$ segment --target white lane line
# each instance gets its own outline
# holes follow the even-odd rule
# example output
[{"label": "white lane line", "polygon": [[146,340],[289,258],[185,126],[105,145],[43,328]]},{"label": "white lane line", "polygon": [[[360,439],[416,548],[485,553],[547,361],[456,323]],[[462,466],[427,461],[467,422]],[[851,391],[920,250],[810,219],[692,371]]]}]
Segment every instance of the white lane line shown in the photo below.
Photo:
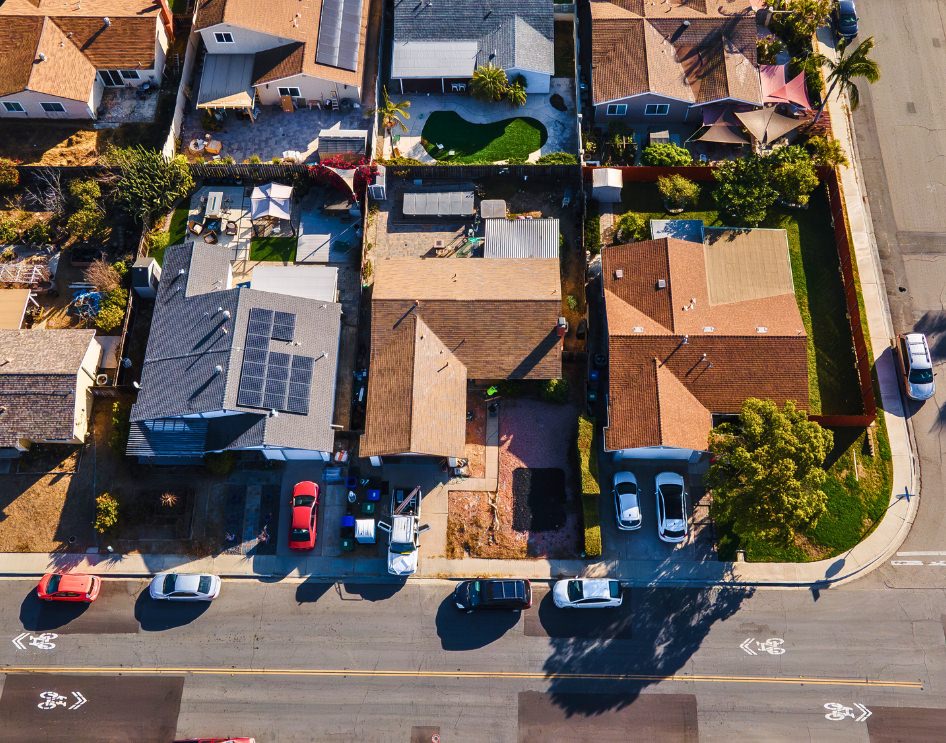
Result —
[{"label": "white lane line", "polygon": [[903,552],[896,552],[897,556],[907,557],[916,556],[946,556],[946,551],[905,551]]}]

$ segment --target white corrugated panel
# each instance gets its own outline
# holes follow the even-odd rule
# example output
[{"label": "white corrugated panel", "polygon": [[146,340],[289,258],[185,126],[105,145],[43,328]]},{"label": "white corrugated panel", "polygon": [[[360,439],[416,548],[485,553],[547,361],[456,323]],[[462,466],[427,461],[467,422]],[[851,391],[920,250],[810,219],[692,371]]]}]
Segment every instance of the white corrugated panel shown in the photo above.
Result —
[{"label": "white corrugated panel", "polygon": [[555,218],[544,218],[540,219],[485,219],[485,235],[484,258],[559,258],[559,220]]}]

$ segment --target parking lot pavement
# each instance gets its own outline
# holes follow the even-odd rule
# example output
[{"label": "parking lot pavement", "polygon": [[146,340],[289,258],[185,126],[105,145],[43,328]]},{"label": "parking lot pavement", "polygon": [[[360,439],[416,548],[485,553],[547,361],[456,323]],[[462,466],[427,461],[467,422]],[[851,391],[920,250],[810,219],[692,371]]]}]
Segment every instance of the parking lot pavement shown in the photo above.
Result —
[{"label": "parking lot pavement", "polygon": [[604,560],[697,561],[715,560],[715,537],[709,517],[708,502],[699,476],[687,476],[687,498],[689,534],[687,541],[678,545],[664,543],[658,538],[655,493],[655,477],[659,472],[673,470],[685,473],[685,468],[673,468],[666,465],[657,466],[623,462],[619,468],[635,473],[640,491],[640,503],[643,521],[641,528],[634,531],[622,531],[617,528],[614,498],[610,488],[610,479],[606,482],[607,491],[602,493],[600,505]]}]

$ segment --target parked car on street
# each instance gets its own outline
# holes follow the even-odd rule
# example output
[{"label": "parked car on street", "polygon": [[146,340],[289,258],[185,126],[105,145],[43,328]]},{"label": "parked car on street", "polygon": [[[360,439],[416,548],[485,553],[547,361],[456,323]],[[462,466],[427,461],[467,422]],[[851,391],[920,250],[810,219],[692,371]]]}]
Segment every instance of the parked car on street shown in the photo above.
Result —
[{"label": "parked car on street", "polygon": [[656,490],[657,522],[658,536],[662,541],[670,543],[680,543],[686,540],[688,534],[686,496],[684,480],[680,474],[672,472],[661,472],[656,477]]},{"label": "parked car on street", "polygon": [[153,578],[149,587],[149,593],[152,599],[159,600],[182,601],[211,601],[219,595],[221,586],[221,579],[217,576],[206,574],[169,573],[160,573]]},{"label": "parked car on street", "polygon": [[453,598],[457,608],[469,613],[478,610],[490,609],[521,610],[530,608],[532,604],[532,591],[530,581],[519,579],[476,579],[461,581],[455,588]]},{"label": "parked car on street", "polygon": [[906,393],[911,399],[922,401],[934,397],[935,387],[932,360],[928,343],[925,335],[918,333],[911,333],[898,335],[898,356]]},{"label": "parked car on street", "polygon": [[96,576],[74,573],[49,573],[42,577],[37,587],[37,594],[40,599],[46,601],[91,603],[98,597],[102,582],[100,578]]},{"label": "parked car on street", "polygon": [[642,521],[637,480],[634,474],[630,472],[617,472],[614,476],[614,484],[613,491],[615,503],[617,526],[619,530],[636,530],[641,527]]},{"label": "parked car on street", "polygon": [[561,608],[591,609],[596,608],[614,608],[622,605],[623,597],[620,582],[614,579],[600,578],[576,578],[560,580],[553,585],[552,593],[555,606]]},{"label": "parked car on street", "polygon": [[316,542],[317,522],[317,511],[319,492],[319,488],[317,484],[311,481],[301,481],[294,486],[290,504],[291,508],[291,521],[288,542],[289,548],[295,550],[310,550],[314,548]]},{"label": "parked car on street", "polygon": [[859,30],[857,13],[854,0],[840,0],[833,6],[831,20],[835,33],[838,37],[849,41],[857,36]]}]

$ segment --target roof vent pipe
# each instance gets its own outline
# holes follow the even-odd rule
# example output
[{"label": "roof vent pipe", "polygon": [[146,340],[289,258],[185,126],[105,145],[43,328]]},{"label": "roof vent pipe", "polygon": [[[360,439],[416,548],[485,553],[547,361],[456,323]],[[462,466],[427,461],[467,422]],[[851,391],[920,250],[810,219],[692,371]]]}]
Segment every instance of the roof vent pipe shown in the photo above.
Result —
[{"label": "roof vent pipe", "polygon": [[41,52],[38,55],[38,61],[42,62],[46,61],[47,57],[45,53]]},{"label": "roof vent pipe", "polygon": [[223,369],[222,365],[217,364],[219,365],[215,365],[214,369],[214,373],[218,375],[222,373]]},{"label": "roof vent pipe", "polygon": [[690,20],[683,20],[682,23],[683,28],[689,28],[691,24]]},{"label": "roof vent pipe", "polygon": [[230,319],[231,315],[231,312],[228,310],[224,310],[223,313],[223,317],[226,319]]},{"label": "roof vent pipe", "polygon": [[111,26],[111,21],[109,17],[104,17],[103,20],[104,26],[107,28]]}]

